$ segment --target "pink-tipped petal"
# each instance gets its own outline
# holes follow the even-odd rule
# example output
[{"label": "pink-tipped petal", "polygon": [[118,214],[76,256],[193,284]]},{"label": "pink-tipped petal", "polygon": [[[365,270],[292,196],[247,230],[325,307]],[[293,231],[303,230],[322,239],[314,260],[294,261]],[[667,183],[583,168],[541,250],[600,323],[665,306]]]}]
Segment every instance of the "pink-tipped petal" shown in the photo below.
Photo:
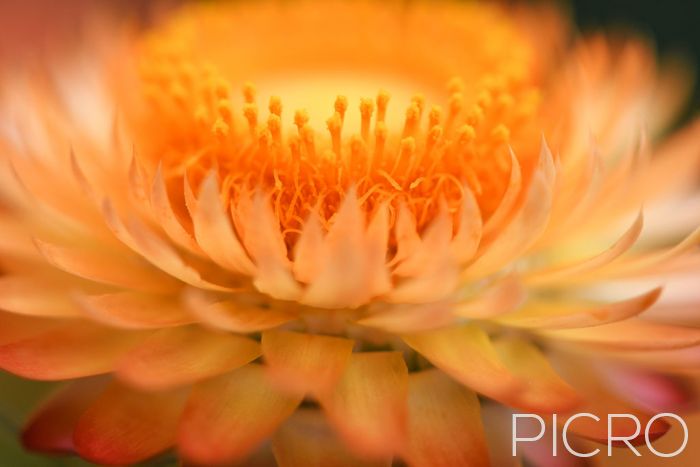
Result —
[{"label": "pink-tipped petal", "polygon": [[186,392],[181,390],[171,392],[149,393],[138,392],[115,383],[108,387],[78,420],[73,437],[76,450],[82,457],[98,464],[117,465],[132,464],[143,461],[164,451],[174,445],[177,422],[181,415],[186,397]]}]

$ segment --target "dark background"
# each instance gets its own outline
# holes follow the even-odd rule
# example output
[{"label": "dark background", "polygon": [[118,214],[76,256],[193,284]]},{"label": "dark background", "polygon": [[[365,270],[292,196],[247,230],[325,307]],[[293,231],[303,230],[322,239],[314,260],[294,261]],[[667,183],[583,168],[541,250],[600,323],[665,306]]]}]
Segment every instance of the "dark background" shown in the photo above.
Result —
[{"label": "dark background", "polygon": [[653,39],[657,45],[660,54],[676,53],[681,54],[695,67],[696,81],[693,97],[685,113],[685,119],[697,114],[700,107],[700,87],[697,82],[697,75],[700,68],[700,0],[575,0],[571,2],[558,2],[564,5],[568,4],[580,29],[584,31],[588,30],[621,26],[634,29]]}]

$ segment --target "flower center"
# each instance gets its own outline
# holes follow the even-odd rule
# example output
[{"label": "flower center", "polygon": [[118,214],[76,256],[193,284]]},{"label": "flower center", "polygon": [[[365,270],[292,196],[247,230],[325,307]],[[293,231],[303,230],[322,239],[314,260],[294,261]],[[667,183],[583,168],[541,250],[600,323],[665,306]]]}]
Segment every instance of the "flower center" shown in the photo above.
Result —
[{"label": "flower center", "polygon": [[[419,229],[426,227],[442,208],[457,216],[466,189],[473,191],[486,220],[494,211],[508,186],[512,165],[511,148],[516,154],[524,177],[531,171],[539,145],[536,120],[540,108],[536,72],[527,47],[515,29],[494,8],[457,7],[460,21],[441,22],[442,28],[430,28],[429,16],[416,11],[384,18],[400,18],[400,25],[375,23],[376,18],[395,8],[372,3],[372,15],[360,15],[361,9],[343,10],[342,4],[331,7],[316,5],[339,30],[325,38],[322,33],[312,34],[326,23],[311,24],[303,6],[276,16],[267,9],[236,7],[229,17],[247,23],[261,20],[260,28],[241,31],[219,19],[228,17],[219,7],[217,17],[204,7],[157,30],[140,45],[140,87],[144,105],[133,114],[138,148],[152,167],[162,165],[175,198],[181,197],[183,176],[195,190],[208,172],[217,171],[224,201],[235,203],[241,194],[260,189],[269,194],[288,245],[293,245],[307,216],[314,209],[328,227],[348,189],[354,187],[368,218],[379,205],[388,204],[393,217],[402,205],[412,211]],[[403,27],[402,41],[389,46],[376,39],[384,28]],[[231,89],[242,86],[242,100]],[[426,48],[431,44],[444,44],[436,50]],[[352,31],[355,42],[347,43]]]}]

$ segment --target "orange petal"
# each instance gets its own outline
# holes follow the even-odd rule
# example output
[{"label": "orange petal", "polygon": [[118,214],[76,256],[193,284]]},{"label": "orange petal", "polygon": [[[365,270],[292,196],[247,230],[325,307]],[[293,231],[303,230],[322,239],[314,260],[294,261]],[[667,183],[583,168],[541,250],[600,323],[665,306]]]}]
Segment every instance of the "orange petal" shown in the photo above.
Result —
[{"label": "orange petal", "polygon": [[326,394],[333,389],[342,376],[347,365],[354,345],[353,341],[343,338],[279,331],[267,331],[262,334],[262,349],[269,375],[275,383],[292,393],[304,394],[309,393],[316,395]]},{"label": "orange petal", "polygon": [[485,239],[492,239],[495,233],[501,230],[511,214],[521,193],[522,185],[522,173],[519,161],[512,150],[510,152],[511,166],[511,170],[509,178],[509,183],[503,196],[498,206],[494,212],[484,224],[482,234]]},{"label": "orange petal", "polygon": [[51,329],[61,327],[64,323],[60,320],[44,319],[44,318],[24,316],[12,313],[7,313],[0,311],[0,340],[0,346],[6,344],[19,341],[34,336],[44,333]]},{"label": "orange petal", "polygon": [[258,343],[245,337],[208,331],[192,326],[161,330],[151,335],[137,347],[126,354],[119,362],[116,370],[119,377],[129,384],[149,390],[162,390],[190,383],[224,373],[249,363],[260,355],[260,347]]},{"label": "orange petal", "polygon": [[542,332],[550,338],[592,346],[623,350],[654,350],[675,349],[694,346],[700,343],[700,329],[662,324],[640,319],[630,319],[626,320],[588,328],[555,330]]},{"label": "orange petal", "polygon": [[365,352],[352,354],[342,378],[332,393],[322,399],[321,403],[327,413],[330,422],[355,452],[369,458],[387,458],[404,447],[406,433],[406,413],[408,373],[402,354],[398,352]]},{"label": "orange petal", "polygon": [[536,299],[530,302],[526,303],[524,307],[516,312],[500,318],[499,322],[506,325],[537,329],[555,329],[578,328],[596,326],[628,319],[638,315],[646,310],[656,302],[661,293],[662,288],[657,288],[646,293],[621,302],[591,304],[565,300],[559,301],[541,301]]},{"label": "orange petal", "polygon": [[50,317],[74,317],[81,315],[68,296],[66,285],[50,278],[6,275],[0,278],[0,309],[10,312],[24,315]]},{"label": "orange petal", "polygon": [[313,209],[304,223],[299,238],[294,247],[294,260],[293,269],[295,277],[300,281],[308,283],[318,276],[321,265],[322,251],[322,247],[324,238],[322,225],[317,211]]},{"label": "orange petal", "polygon": [[335,435],[328,425],[322,413],[317,410],[299,409],[280,428],[275,434],[273,440],[273,448],[276,460],[280,467],[303,467],[316,466],[349,467],[390,467],[392,458],[378,461],[361,460],[351,453]]},{"label": "orange petal", "polygon": [[110,202],[106,200],[102,207],[105,219],[116,237],[152,264],[172,276],[186,283],[203,289],[221,291],[229,291],[227,287],[213,283],[203,278],[201,273],[190,264],[167,242],[160,237],[146,225],[135,217],[130,218],[126,225],[119,216]]},{"label": "orange petal", "polygon": [[71,383],[50,396],[48,400],[32,415],[22,431],[22,443],[28,450],[50,453],[70,453],[74,452],[73,434],[75,426],[82,415],[104,389],[109,379],[103,377],[81,379]]},{"label": "orange petal", "polygon": [[190,209],[196,239],[201,248],[214,262],[227,269],[244,274],[253,275],[256,269],[237,237],[233,228],[228,210],[223,207],[221,203],[220,193],[216,175],[212,172],[204,180],[201,185],[199,198],[193,200]]},{"label": "orange petal", "polygon": [[98,295],[78,295],[74,298],[80,305],[83,312],[92,319],[103,324],[124,329],[154,329],[193,323],[193,318],[186,313],[181,306],[161,296],[141,294],[130,292],[122,292]]},{"label": "orange petal", "polygon": [[0,346],[0,367],[10,372],[27,378],[41,380],[54,380],[69,379],[105,373],[112,370],[117,359],[144,336],[142,333],[124,333],[86,323],[73,322],[66,326],[23,340]]},{"label": "orange petal", "polygon": [[131,289],[158,292],[172,291],[178,286],[178,282],[157,270],[139,258],[128,257],[109,254],[109,252],[63,247],[36,239],[35,242],[37,247],[48,262],[57,268],[70,274],[94,281]]},{"label": "orange petal", "polygon": [[474,195],[469,187],[466,185],[463,189],[463,195],[459,220],[459,226],[456,234],[452,240],[451,247],[452,253],[459,263],[465,263],[472,259],[478,248],[481,238],[483,230],[482,218],[479,206]]},{"label": "orange petal", "polygon": [[557,373],[553,370],[546,357],[534,345],[523,340],[511,339],[496,340],[494,346],[504,364],[517,376],[526,382],[524,387],[514,399],[508,402],[509,405],[532,413],[555,413],[571,410],[581,403],[581,399],[571,386],[561,379]]},{"label": "orange petal", "polygon": [[192,226],[187,229],[174,211],[170,201],[163,175],[161,163],[159,164],[151,186],[150,199],[150,203],[156,222],[175,243],[187,250],[196,254],[201,254],[202,250],[191,234]]},{"label": "orange petal", "polygon": [[476,325],[469,324],[432,331],[402,337],[406,343],[436,366],[463,384],[487,396],[506,403],[515,399],[522,388],[523,383],[512,374],[502,363],[487,334]]},{"label": "orange petal", "polygon": [[185,459],[201,465],[215,465],[243,460],[249,455],[291,415],[301,401],[301,396],[291,397],[278,392],[268,381],[264,369],[260,366],[251,364],[236,370],[231,373],[197,385],[193,389],[180,422],[178,438],[179,451]]},{"label": "orange petal", "polygon": [[259,295],[245,295],[241,293],[236,295],[236,299],[224,300],[207,296],[201,291],[197,289],[190,289],[186,295],[186,301],[191,313],[198,318],[201,324],[214,328],[239,333],[249,333],[262,331],[274,328],[294,320],[298,317],[284,309],[288,304],[275,306],[266,301],[260,301]]},{"label": "orange petal", "polygon": [[489,461],[487,448],[480,416],[479,400],[474,393],[461,386],[436,369],[410,374],[408,386],[408,430],[409,436],[405,456],[409,465],[419,467],[468,466],[489,466]]},{"label": "orange petal", "polygon": [[77,452],[83,457],[98,464],[131,464],[145,460],[168,449],[174,445],[176,424],[182,412],[186,396],[185,391],[150,393],[141,393],[114,383],[91,405],[78,421],[74,433],[74,441]]}]

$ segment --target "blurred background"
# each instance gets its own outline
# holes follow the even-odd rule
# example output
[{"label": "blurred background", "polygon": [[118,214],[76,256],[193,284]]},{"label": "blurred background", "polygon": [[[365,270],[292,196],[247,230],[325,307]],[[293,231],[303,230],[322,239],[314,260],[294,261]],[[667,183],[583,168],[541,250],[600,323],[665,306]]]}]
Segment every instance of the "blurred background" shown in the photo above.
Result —
[{"label": "blurred background", "polygon": [[[137,27],[145,27],[185,0],[96,0],[0,0],[0,74],[22,63],[39,60],[49,44],[53,49],[67,47],[79,41],[81,20],[85,12],[98,10],[99,14],[120,17]],[[630,29],[638,31],[655,42],[660,55],[672,54],[681,56],[698,70],[700,66],[700,0],[667,0],[663,2],[656,0],[551,0],[570,13],[580,31],[591,31],[601,29]],[[17,442],[17,429],[36,400],[52,389],[53,385],[23,382],[0,371],[0,446],[0,467],[81,466],[88,465],[76,459],[48,459],[24,453]],[[699,113],[700,105],[700,87],[696,83],[693,96],[686,109],[684,120]],[[700,458],[700,445],[696,444],[690,448],[686,459]],[[547,3],[542,0],[501,0],[511,4],[530,3]],[[173,459],[166,458],[148,465],[174,465]],[[659,463],[653,465],[689,465],[671,461]],[[652,465],[645,462],[636,465]],[[12,405],[6,406],[10,400]]]}]

